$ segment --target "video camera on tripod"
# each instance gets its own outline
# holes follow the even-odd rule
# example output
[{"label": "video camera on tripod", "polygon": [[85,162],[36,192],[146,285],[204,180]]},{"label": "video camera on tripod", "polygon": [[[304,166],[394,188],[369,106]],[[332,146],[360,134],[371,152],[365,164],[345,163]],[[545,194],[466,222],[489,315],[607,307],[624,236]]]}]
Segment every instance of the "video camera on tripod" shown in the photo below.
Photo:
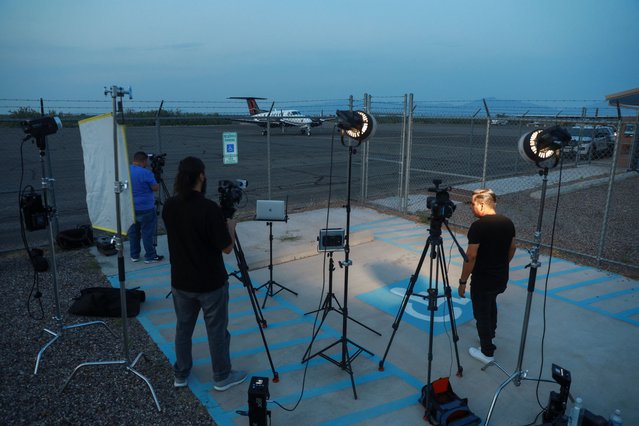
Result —
[{"label": "video camera on tripod", "polygon": [[151,169],[158,183],[161,178],[166,161],[166,153],[160,154],[154,154],[150,153],[146,155],[151,162]]},{"label": "video camera on tripod", "polygon": [[433,179],[434,187],[427,190],[436,194],[437,195],[427,197],[427,208],[431,210],[432,213],[431,218],[438,219],[446,219],[451,217],[457,206],[450,200],[450,195],[448,191],[452,188],[449,187],[445,188],[440,188],[442,181],[441,179]]},{"label": "video camera on tripod", "polygon": [[220,180],[218,184],[219,200],[223,215],[227,219],[232,218],[235,212],[237,207],[242,199],[244,191],[248,185],[248,181],[244,179],[236,179],[235,181],[227,180]]}]

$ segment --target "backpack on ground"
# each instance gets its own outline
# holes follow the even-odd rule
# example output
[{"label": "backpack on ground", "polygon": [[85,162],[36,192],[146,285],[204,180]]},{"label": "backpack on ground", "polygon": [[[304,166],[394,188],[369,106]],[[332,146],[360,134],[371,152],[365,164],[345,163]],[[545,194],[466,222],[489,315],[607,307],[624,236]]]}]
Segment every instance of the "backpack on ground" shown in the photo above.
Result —
[{"label": "backpack on ground", "polygon": [[464,426],[477,425],[481,424],[481,420],[469,410],[467,398],[461,399],[454,393],[447,377],[436,380],[430,384],[424,386],[419,401],[426,409],[424,418],[433,425],[450,426]]},{"label": "backpack on ground", "polygon": [[92,229],[90,225],[81,225],[73,229],[64,230],[59,232],[56,238],[56,242],[60,248],[67,250],[75,249],[92,246],[94,242],[93,233]]},{"label": "backpack on ground", "polygon": [[[69,308],[68,313],[76,315],[106,317],[121,317],[120,288],[104,287],[91,287],[80,290],[80,294]],[[133,317],[138,315],[140,311],[140,304],[145,301],[145,295],[144,291],[136,289],[130,289],[126,291],[126,297],[127,317]]]}]

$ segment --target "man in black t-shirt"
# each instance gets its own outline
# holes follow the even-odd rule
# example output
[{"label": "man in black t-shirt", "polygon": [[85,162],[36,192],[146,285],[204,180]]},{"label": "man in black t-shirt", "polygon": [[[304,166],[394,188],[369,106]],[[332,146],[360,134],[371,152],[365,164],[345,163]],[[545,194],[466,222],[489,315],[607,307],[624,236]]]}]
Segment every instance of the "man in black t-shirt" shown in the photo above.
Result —
[{"label": "man in black t-shirt", "polygon": [[497,295],[505,291],[509,276],[509,264],[516,250],[514,225],[510,219],[502,215],[496,213],[496,195],[491,189],[480,189],[473,192],[471,206],[473,213],[478,219],[471,226],[468,232],[468,247],[466,253],[468,260],[464,264],[459,282],[458,293],[461,298],[465,297],[466,283],[472,273],[471,290],[471,297],[473,312],[480,341],[480,348],[470,347],[469,352],[472,357],[484,363],[488,363],[494,361],[494,352],[496,348],[492,341],[497,327],[497,306],[496,301]]},{"label": "man in black t-shirt", "polygon": [[212,365],[215,391],[224,391],[244,381],[247,376],[247,372],[232,370],[230,356],[230,335],[228,331],[228,304],[229,300],[228,277],[224,264],[222,253],[230,253],[233,249],[236,223],[231,219],[225,220],[220,207],[213,201],[205,198],[206,180],[204,163],[196,157],[187,157],[180,162],[174,186],[175,195],[165,202],[162,215],[167,233],[171,267],[171,283],[176,319],[175,351],[177,360],[174,364],[175,387],[185,387],[192,367],[192,337],[198,314],[202,310],[207,333]]}]

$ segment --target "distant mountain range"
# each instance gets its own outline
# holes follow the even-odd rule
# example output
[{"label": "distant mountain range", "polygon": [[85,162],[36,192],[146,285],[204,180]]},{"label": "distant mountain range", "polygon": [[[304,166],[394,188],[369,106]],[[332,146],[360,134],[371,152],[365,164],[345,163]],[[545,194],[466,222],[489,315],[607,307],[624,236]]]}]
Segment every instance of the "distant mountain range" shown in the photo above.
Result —
[{"label": "distant mountain range", "polygon": [[[560,116],[617,117],[617,110],[609,105],[604,101],[594,101],[590,100],[582,101],[536,101],[514,100],[502,100],[488,97],[485,101],[480,99],[468,102],[461,101],[457,102],[417,102],[416,115],[433,116],[458,116],[463,117],[476,116],[487,117],[486,106],[492,118],[493,117],[501,116],[512,117]],[[621,115],[635,115],[634,111],[622,108]]]}]

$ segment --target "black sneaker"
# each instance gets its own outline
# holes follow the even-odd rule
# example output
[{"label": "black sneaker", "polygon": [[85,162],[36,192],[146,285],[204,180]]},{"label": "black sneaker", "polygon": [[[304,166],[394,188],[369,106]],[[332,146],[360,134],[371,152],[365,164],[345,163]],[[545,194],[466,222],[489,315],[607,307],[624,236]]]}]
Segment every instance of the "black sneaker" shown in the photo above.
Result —
[{"label": "black sneaker", "polygon": [[164,256],[160,255],[156,255],[155,257],[149,260],[145,260],[144,263],[147,264],[156,263],[161,262],[164,258]]}]

